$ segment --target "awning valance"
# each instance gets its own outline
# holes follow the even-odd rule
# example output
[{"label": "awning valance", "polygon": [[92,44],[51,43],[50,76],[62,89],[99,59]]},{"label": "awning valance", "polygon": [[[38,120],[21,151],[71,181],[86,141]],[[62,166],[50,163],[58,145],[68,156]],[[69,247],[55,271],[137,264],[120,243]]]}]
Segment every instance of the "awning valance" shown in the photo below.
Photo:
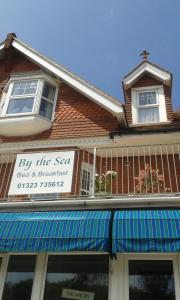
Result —
[{"label": "awning valance", "polygon": [[123,252],[135,252],[139,253],[146,252],[144,253],[157,252],[180,252],[180,210],[176,209],[163,210],[161,209],[155,209],[153,210],[128,210],[116,211],[114,215],[112,233],[112,253]]},{"label": "awning valance", "polygon": [[109,227],[111,215],[111,211],[65,211],[57,212],[34,212],[12,213],[0,213],[0,252],[42,252],[49,251],[47,252],[80,251],[99,251],[104,252],[109,251]]}]

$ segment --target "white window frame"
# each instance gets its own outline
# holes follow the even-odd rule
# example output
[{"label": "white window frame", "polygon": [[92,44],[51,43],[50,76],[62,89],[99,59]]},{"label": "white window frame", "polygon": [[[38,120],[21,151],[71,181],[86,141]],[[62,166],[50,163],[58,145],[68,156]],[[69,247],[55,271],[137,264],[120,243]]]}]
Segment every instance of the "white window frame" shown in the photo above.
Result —
[{"label": "white window frame", "polygon": [[[33,286],[32,284],[31,300],[43,300],[44,294],[46,275],[49,255],[72,255],[76,256],[81,255],[100,255],[109,254],[105,252],[100,253],[98,252],[94,252],[90,251],[90,252],[81,251],[73,252],[75,251],[71,252],[64,252],[56,253],[58,252],[38,253],[14,253],[0,254],[0,257],[2,257],[2,263],[0,269],[0,279],[1,277],[0,286],[0,300],[2,299],[2,297],[8,266],[10,255],[36,255],[36,262],[34,271]],[[113,298],[111,294],[112,291],[111,286],[111,262],[109,258],[109,277],[108,296],[108,300],[112,300]]]},{"label": "white window frame", "polygon": [[[11,77],[3,93],[1,100],[0,118],[1,117],[5,118],[12,117],[20,117],[24,116],[37,115],[47,120],[51,121],[54,119],[54,115],[56,104],[58,92],[58,88],[59,86],[58,81],[45,74],[33,75],[34,74],[30,75],[26,75],[22,76],[15,75]],[[20,96],[19,95],[15,96],[11,95],[13,89],[14,83],[21,81],[27,81],[30,80],[38,80],[37,89],[35,94],[32,94],[32,97],[34,97],[34,101],[32,110],[31,112],[27,112],[8,114],[7,113],[8,106],[11,99],[11,98],[20,99],[24,96],[25,97],[31,97],[31,95],[27,95],[27,94]],[[43,116],[39,114],[39,111],[41,103],[41,99],[45,99],[47,101],[52,103],[53,105],[52,113],[51,115],[51,119],[46,118]],[[46,82],[51,85],[55,88],[55,92],[54,101],[49,100],[42,96],[43,89],[45,82]]]},{"label": "white window frame", "polygon": [[[106,254],[108,253],[91,252],[93,251],[87,252],[89,253],[82,251],[77,252],[71,251],[73,252],[66,252],[56,253],[50,252],[46,254],[45,255],[45,260],[43,273],[41,282],[41,286],[40,290],[41,290],[39,298],[33,298],[32,296],[31,300],[43,300],[45,287],[46,274],[47,270],[48,262],[48,257],[51,255],[59,255],[57,256],[66,255],[74,256],[83,255],[101,255]],[[109,278],[108,295],[108,300],[114,299],[110,297],[112,296],[111,293],[112,289],[111,288],[111,262],[109,258]],[[37,286],[36,287],[37,289]]]},{"label": "white window frame", "polygon": [[[5,282],[6,278],[7,272],[9,261],[11,255],[15,256],[16,255],[35,255],[36,257],[36,262],[34,271],[34,275],[32,287],[32,293],[33,292],[34,287],[35,283],[35,279],[36,271],[37,267],[38,257],[37,253],[4,253],[3,255],[3,252],[0,256],[0,257],[4,258],[2,260],[2,264],[0,268],[0,279],[1,277],[0,286],[0,300],[2,299],[2,298],[4,287]],[[39,269],[39,264],[38,267]],[[32,294],[31,292],[31,296]]]},{"label": "white window frame", "polygon": [[[2,112],[2,116],[6,116],[23,115],[28,115],[33,113],[35,106],[35,102],[37,101],[38,93],[38,92],[40,88],[40,83],[41,83],[39,79],[36,80],[38,80],[37,84],[36,93],[34,94],[27,94],[21,96],[19,95],[12,95],[13,88],[15,83],[20,82],[32,80],[35,78],[31,79],[15,80],[10,82],[4,105]],[[7,112],[8,107],[10,102],[12,98],[15,99],[19,99],[23,98],[23,96],[26,98],[34,98],[32,110],[31,112],[13,113],[12,114],[8,113]]]},{"label": "white window frame", "polygon": [[179,258],[177,254],[142,254],[138,253],[140,254],[125,254],[123,258],[123,262],[124,270],[123,275],[124,273],[123,283],[124,281],[124,289],[123,287],[124,293],[124,300],[129,300],[129,283],[128,276],[129,276],[128,272],[129,268],[128,269],[129,264],[129,260],[168,260],[172,261],[173,267],[174,278],[175,288],[175,298],[176,300],[180,300],[180,280],[179,265],[178,267],[179,261],[178,263]]},{"label": "white window frame", "polygon": [[[141,253],[137,254],[117,254],[117,259],[109,260],[109,277],[108,296],[108,300],[129,300],[129,293],[128,270],[128,264],[129,260],[172,260],[173,264],[175,287],[176,300],[180,300],[180,253],[174,254],[162,254],[158,253],[148,254]],[[0,300],[2,299],[2,296],[8,265],[10,255],[37,255],[31,296],[31,300],[43,300],[47,267],[48,259],[49,255],[88,255],[92,254],[97,255],[107,254],[108,253],[90,252],[78,251],[80,252],[74,252],[66,253],[68,252],[55,253],[51,252],[47,253],[16,253],[0,254],[0,258],[1,256],[3,258],[0,270]]]},{"label": "white window frame", "polygon": [[[137,94],[137,107],[140,108],[145,108],[143,109],[148,108],[155,107],[159,107],[159,103],[158,99],[159,99],[158,91],[154,90],[148,91],[141,90],[143,91],[138,91]],[[150,92],[155,92],[156,96],[156,103],[152,104],[147,104],[145,105],[139,104],[139,95],[142,93],[147,93]]]},{"label": "white window frame", "polygon": [[[83,196],[91,196],[92,192],[93,182],[92,184],[93,178],[93,165],[89,163],[85,162],[82,162],[81,166],[80,181],[80,194],[82,197],[81,192],[85,192],[90,194],[86,195]],[[90,187],[89,191],[84,189],[83,190],[81,186],[82,182],[82,176],[81,178],[82,174],[83,170],[84,170],[90,173]]]},{"label": "white window frame", "polygon": [[9,254],[0,254],[1,259],[2,257],[2,262],[0,268],[0,279],[1,277],[0,284],[0,300],[2,297],[4,286],[5,281],[6,277],[7,270],[9,259]]},{"label": "white window frame", "polygon": [[[157,85],[159,86],[142,87],[138,88],[132,88],[131,91],[132,112],[132,124],[137,124],[141,125],[146,124],[146,125],[151,124],[156,124],[160,122],[167,122],[167,116],[165,100],[164,89],[162,85]],[[143,122],[138,122],[138,109],[141,108],[152,108],[154,107],[159,108],[159,121],[157,122],[149,122],[141,123]],[[141,92],[156,92],[156,96],[157,104],[141,105],[139,105],[139,93],[143,93]]]}]

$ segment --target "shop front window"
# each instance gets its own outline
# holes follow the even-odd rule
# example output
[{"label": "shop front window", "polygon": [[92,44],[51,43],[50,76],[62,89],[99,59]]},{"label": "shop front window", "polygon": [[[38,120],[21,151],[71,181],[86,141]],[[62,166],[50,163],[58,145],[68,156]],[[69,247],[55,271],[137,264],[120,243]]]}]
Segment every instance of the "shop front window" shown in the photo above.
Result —
[{"label": "shop front window", "polygon": [[173,264],[171,260],[129,260],[129,300],[175,300],[175,288],[173,270]]},{"label": "shop front window", "polygon": [[31,299],[31,295],[33,280],[35,267],[36,257],[35,255],[11,255],[10,258],[7,271],[4,288],[3,293],[2,300],[29,300]]},{"label": "shop front window", "polygon": [[75,299],[84,300],[82,299],[91,300],[108,300],[108,286],[109,260],[107,256],[88,255],[79,255],[75,256],[67,255],[66,256],[50,255],[48,259],[47,271],[45,285],[44,296],[44,300],[48,300],[51,299],[56,300]]}]

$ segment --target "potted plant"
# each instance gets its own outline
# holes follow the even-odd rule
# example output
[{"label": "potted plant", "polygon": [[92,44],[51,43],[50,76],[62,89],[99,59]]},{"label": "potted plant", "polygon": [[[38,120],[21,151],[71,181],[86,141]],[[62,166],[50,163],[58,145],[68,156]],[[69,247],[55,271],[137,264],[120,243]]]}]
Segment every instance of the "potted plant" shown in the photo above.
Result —
[{"label": "potted plant", "polygon": [[161,174],[159,169],[156,170],[151,168],[149,164],[145,164],[145,169],[140,169],[139,172],[138,176],[134,177],[134,179],[136,183],[135,187],[135,191],[138,193],[152,193],[165,192],[169,191],[169,188],[166,188],[165,185],[165,180],[163,175]]},{"label": "potted plant", "polygon": [[100,175],[101,174],[96,174],[95,179],[95,192],[99,194],[107,194],[112,193],[112,183],[115,178],[117,174],[117,172],[110,170],[108,170],[104,175],[104,173]]}]

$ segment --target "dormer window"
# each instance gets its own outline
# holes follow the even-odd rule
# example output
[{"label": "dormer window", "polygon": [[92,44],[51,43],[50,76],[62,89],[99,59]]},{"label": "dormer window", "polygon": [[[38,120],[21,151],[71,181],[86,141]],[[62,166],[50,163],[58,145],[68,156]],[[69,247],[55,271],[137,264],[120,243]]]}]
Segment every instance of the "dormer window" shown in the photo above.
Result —
[{"label": "dormer window", "polygon": [[141,54],[143,57],[143,61],[126,75],[123,79],[123,85],[125,100],[126,117],[128,126],[132,127],[141,126],[152,126],[156,124],[162,125],[162,123],[171,123],[171,98],[170,100],[171,91],[172,75],[167,71],[148,61],[148,52],[144,50]]},{"label": "dormer window", "polygon": [[138,121],[138,123],[146,123],[159,122],[159,113],[158,96],[156,91],[141,91],[143,92],[138,92],[137,98],[138,102],[137,108],[138,110],[137,115]]},{"label": "dormer window", "polygon": [[131,90],[132,104],[132,123],[133,125],[140,124],[155,124],[161,122],[167,122],[167,116],[165,103],[165,99],[163,87],[160,84],[159,86],[136,88],[132,88]]},{"label": "dormer window", "polygon": [[51,128],[55,107],[56,100],[57,96],[58,84],[56,80],[45,74],[41,74],[37,75],[25,75],[24,77],[15,75],[10,79],[8,84],[5,89],[2,97],[0,103],[1,110],[0,111],[0,134],[7,136],[12,136],[37,134]]}]

